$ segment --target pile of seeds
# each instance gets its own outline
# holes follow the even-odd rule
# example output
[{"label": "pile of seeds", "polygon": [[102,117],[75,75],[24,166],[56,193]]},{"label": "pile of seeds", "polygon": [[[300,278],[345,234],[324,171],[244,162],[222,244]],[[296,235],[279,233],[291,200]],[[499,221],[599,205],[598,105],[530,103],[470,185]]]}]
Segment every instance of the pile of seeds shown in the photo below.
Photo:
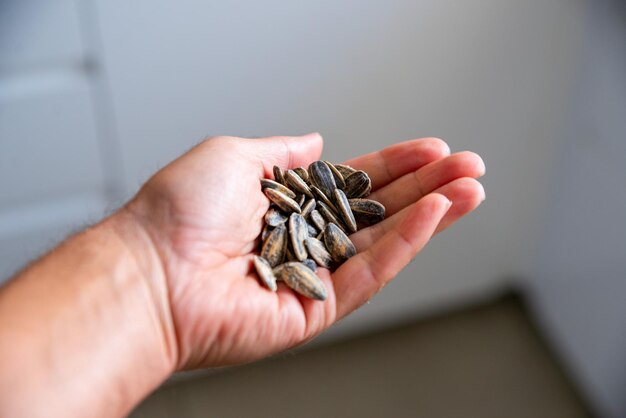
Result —
[{"label": "pile of seeds", "polygon": [[323,283],[316,275],[317,266],[334,269],[356,253],[356,248],[347,236],[360,228],[382,221],[385,214],[385,207],[378,202],[366,198],[371,190],[371,180],[364,171],[358,171],[349,166],[321,161],[316,161],[309,165],[308,170],[301,167],[283,171],[278,166],[273,167],[274,180],[261,179],[261,187],[272,203],[265,215],[265,223],[261,235],[261,254],[254,257],[254,265],[261,280],[270,290],[277,291],[276,281],[282,281],[295,291],[309,298],[320,300],[326,299],[327,293]]}]

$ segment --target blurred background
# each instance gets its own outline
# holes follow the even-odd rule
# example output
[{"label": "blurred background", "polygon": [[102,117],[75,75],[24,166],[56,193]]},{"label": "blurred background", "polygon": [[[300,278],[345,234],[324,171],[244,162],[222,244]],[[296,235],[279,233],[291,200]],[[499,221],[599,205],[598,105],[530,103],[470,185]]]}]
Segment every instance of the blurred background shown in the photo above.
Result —
[{"label": "blurred background", "polygon": [[306,347],[254,365],[176,376],[132,413],[135,417],[274,416],[490,416],[525,417],[626,416],[626,4],[619,0],[452,1],[448,0],[348,1],[208,1],[0,0],[0,282],[69,234],[91,224],[122,205],[152,173],[208,135],[260,136],[320,131],[325,138],[324,159],[338,162],[407,139],[426,136],[444,137],[454,151],[470,149],[484,156],[487,200],[475,213],[434,239],[400,276],[370,303]]}]

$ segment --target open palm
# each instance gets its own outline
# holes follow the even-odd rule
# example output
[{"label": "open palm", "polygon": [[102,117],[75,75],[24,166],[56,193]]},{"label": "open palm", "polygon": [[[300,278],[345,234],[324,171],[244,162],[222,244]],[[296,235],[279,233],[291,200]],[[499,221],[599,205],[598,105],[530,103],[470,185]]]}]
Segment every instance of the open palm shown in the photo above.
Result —
[{"label": "open palm", "polygon": [[449,155],[449,148],[442,140],[431,138],[404,142],[375,153],[356,158],[345,163],[369,173],[373,183],[372,198],[386,205],[387,220],[351,235],[359,253],[332,273],[320,267],[317,273],[328,289],[328,298],[322,302],[304,298],[281,284],[275,294],[260,284],[251,268],[251,260],[269,202],[261,190],[259,178],[272,177],[272,167],[290,168],[304,166],[321,157],[322,139],[314,133],[304,137],[277,137],[258,139],[220,137],[207,140],[157,173],[143,188],[129,206],[143,220],[162,262],[177,345],[178,369],[184,369],[240,363],[254,360],[301,343],[316,335],[368,300],[401,270],[429,240],[431,236],[478,206],[484,198],[482,186],[474,179],[484,174],[484,164],[476,154],[465,152]]}]

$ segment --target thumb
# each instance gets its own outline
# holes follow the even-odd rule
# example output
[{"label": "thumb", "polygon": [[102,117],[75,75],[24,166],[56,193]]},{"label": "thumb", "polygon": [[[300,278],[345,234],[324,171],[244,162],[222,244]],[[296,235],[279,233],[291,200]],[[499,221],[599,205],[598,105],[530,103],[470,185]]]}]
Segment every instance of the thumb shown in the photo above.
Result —
[{"label": "thumb", "polygon": [[306,167],[313,161],[319,160],[322,152],[323,144],[322,136],[318,133],[311,133],[303,136],[280,136],[252,139],[248,140],[251,147],[250,152],[255,153],[263,163],[265,173],[266,177],[271,177],[273,166],[278,166],[282,169],[287,169],[301,166]]}]

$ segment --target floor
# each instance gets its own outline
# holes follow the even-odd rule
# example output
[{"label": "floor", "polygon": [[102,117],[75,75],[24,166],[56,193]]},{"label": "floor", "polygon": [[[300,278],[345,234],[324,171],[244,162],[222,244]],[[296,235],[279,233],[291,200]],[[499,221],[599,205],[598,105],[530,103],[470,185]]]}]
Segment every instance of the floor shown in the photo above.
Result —
[{"label": "floor", "polygon": [[265,361],[183,381],[163,387],[142,403],[132,414],[132,418],[149,417],[276,417],[534,417],[588,417],[592,415],[543,342],[529,319],[523,304],[517,296],[507,295],[482,305],[405,325],[394,329],[329,346],[287,354]]}]

